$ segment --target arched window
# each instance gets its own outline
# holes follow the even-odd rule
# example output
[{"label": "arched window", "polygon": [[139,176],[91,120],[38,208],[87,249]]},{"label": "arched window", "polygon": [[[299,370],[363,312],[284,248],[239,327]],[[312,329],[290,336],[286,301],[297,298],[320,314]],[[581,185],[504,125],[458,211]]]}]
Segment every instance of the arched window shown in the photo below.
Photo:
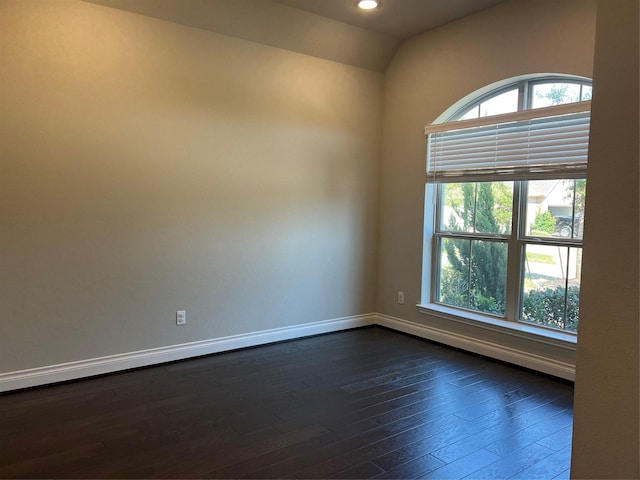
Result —
[{"label": "arched window", "polygon": [[592,92],[591,81],[586,79],[559,77],[545,77],[517,81],[498,88],[467,102],[446,120],[464,120],[509,113],[524,110],[540,108],[583,101],[591,100]]},{"label": "arched window", "polygon": [[514,80],[489,91],[483,91],[454,105],[442,116],[445,121],[428,126],[427,199],[425,210],[425,248],[422,308],[468,319],[513,322],[517,324],[576,333],[579,319],[579,299],[590,110],[591,82],[582,78],[544,76]]}]

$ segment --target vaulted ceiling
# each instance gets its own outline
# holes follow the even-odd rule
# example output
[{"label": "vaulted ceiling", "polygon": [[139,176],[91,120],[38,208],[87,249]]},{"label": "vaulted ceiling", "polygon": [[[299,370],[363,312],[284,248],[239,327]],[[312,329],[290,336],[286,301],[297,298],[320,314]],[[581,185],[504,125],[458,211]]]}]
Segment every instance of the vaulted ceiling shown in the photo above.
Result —
[{"label": "vaulted ceiling", "polygon": [[504,0],[382,0],[380,7],[374,10],[366,11],[357,8],[357,0],[274,0],[281,3],[351,25],[381,33],[388,34],[400,39],[405,39],[491,6]]},{"label": "vaulted ceiling", "polygon": [[500,3],[505,0],[382,0],[380,7],[372,11],[363,11],[357,8],[355,0],[85,0],[95,3],[244,39],[377,71],[384,71],[402,40]]}]

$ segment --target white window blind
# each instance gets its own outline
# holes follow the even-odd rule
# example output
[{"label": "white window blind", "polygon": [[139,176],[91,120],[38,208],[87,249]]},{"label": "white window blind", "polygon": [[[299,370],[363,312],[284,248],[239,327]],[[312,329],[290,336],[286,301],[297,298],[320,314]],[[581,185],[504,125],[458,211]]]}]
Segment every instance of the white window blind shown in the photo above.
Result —
[{"label": "white window blind", "polygon": [[484,181],[506,180],[580,177],[586,174],[588,152],[590,117],[590,102],[580,102],[556,107],[551,107],[471,120],[432,125],[425,129],[428,139],[428,158],[427,165],[428,181],[435,182]]}]

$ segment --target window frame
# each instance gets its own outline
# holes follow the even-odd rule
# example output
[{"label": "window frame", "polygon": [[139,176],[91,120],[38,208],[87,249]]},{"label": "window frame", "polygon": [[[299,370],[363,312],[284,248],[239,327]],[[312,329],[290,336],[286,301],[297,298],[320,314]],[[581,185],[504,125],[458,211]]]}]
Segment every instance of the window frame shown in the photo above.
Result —
[{"label": "window frame", "polygon": [[581,98],[583,86],[592,87],[592,80],[583,77],[571,76],[527,76],[521,79],[503,84],[492,89],[477,96],[472,95],[472,99],[465,98],[461,102],[457,102],[452,111],[450,109],[444,114],[444,118],[439,118],[435,123],[451,122],[459,120],[472,108],[477,107],[491,99],[514,89],[518,90],[518,111],[527,110],[532,110],[533,90],[534,85],[557,83],[568,83],[581,85]]},{"label": "window frame", "polygon": [[[440,228],[443,212],[443,182],[434,183],[426,182],[425,193],[425,216],[423,246],[422,302],[418,306],[420,313],[426,313],[466,323],[476,324],[479,320],[490,328],[498,328],[501,332],[504,327],[526,337],[531,335],[547,337],[551,341],[575,343],[578,332],[533,323],[522,319],[524,293],[525,265],[525,254],[527,245],[546,245],[564,248],[579,248],[582,253],[582,238],[538,237],[527,235],[527,213],[529,180],[505,179],[513,182],[512,218],[511,231],[506,234],[490,234],[471,232],[449,232]],[[472,240],[499,241],[507,245],[507,257],[505,287],[505,306],[504,316],[458,307],[440,302],[439,290],[440,284],[442,241],[446,238],[462,238]],[[518,112],[531,109],[534,85],[549,83],[580,84],[580,102],[583,98],[584,85],[592,88],[592,82],[587,78],[566,76],[537,76],[524,78],[504,84],[472,98],[467,97],[447,111],[454,113],[445,116],[443,122],[455,122],[468,113],[471,109],[480,107],[483,102],[517,88],[518,92]],[[584,175],[569,176],[565,179],[585,179]],[[567,295],[565,286],[565,312],[567,303]],[[573,203],[575,223],[575,197]]]}]

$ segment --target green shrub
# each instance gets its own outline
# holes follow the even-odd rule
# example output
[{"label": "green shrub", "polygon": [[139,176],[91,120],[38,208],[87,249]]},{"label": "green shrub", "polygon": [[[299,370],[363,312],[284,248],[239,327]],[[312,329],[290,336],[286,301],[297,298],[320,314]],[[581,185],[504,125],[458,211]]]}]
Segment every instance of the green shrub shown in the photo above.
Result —
[{"label": "green shrub", "polygon": [[504,302],[490,296],[483,295],[478,288],[469,288],[467,277],[457,270],[450,267],[445,267],[441,269],[440,288],[440,301],[446,304],[452,305],[498,315],[504,315]]},{"label": "green shrub", "polygon": [[532,233],[537,232],[542,232],[548,235],[554,234],[556,221],[552,214],[548,211],[544,211],[537,214],[531,226]]},{"label": "green shrub", "polygon": [[579,287],[575,286],[569,286],[567,290],[567,296],[566,313],[565,310],[565,289],[561,286],[554,288],[547,288],[540,290],[532,290],[524,295],[522,317],[524,321],[555,328],[577,332],[579,315]]}]

